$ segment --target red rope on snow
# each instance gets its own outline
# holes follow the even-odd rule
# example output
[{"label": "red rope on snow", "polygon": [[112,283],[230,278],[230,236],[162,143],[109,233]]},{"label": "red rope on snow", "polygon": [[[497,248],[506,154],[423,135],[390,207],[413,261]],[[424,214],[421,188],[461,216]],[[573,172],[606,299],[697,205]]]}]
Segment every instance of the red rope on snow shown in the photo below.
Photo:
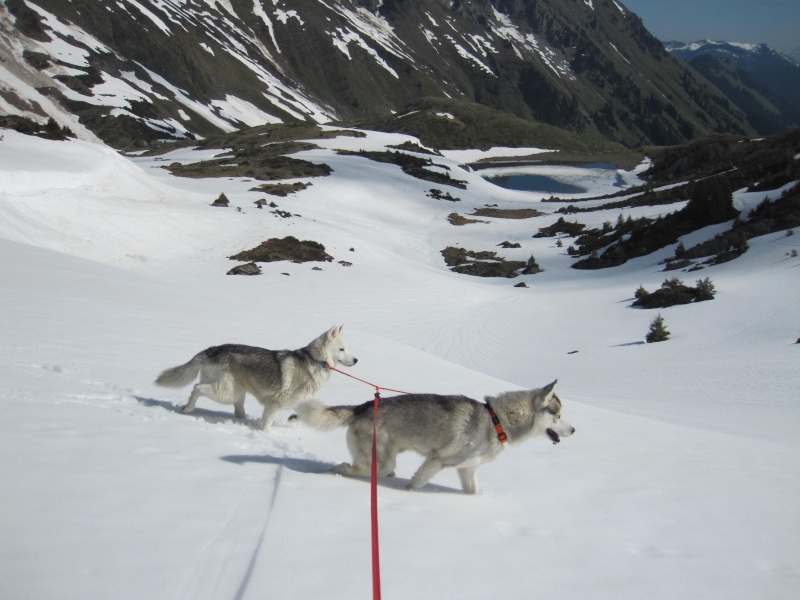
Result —
[{"label": "red rope on snow", "polygon": [[372,557],[373,593],[373,600],[381,600],[380,570],[379,549],[378,519],[377,476],[377,420],[380,397],[380,390],[376,385],[376,390],[374,395],[373,420],[372,460],[371,467],[371,523]]},{"label": "red rope on snow", "polygon": [[[373,600],[381,600],[380,570],[379,549],[378,520],[377,473],[377,421],[381,388],[374,384],[339,370],[332,366],[327,366],[328,369],[342,374],[374,387],[375,389],[373,409],[373,433],[371,467],[371,532],[372,554]],[[407,392],[386,388],[382,388],[388,391],[404,394],[410,394]]]}]

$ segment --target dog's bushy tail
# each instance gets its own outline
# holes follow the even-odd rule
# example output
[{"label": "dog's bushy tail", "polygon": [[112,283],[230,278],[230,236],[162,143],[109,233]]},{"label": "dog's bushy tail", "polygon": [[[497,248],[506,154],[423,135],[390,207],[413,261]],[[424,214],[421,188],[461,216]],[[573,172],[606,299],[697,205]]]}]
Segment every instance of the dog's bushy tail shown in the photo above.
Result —
[{"label": "dog's bushy tail", "polygon": [[203,364],[203,351],[195,356],[188,362],[182,365],[170,368],[165,370],[156,378],[155,383],[160,386],[174,388],[178,388],[187,386],[195,380]]},{"label": "dog's bushy tail", "polygon": [[352,422],[354,415],[353,407],[349,406],[338,406],[330,407],[315,399],[311,399],[302,403],[296,407],[296,418],[315,429],[326,430],[347,426]]}]

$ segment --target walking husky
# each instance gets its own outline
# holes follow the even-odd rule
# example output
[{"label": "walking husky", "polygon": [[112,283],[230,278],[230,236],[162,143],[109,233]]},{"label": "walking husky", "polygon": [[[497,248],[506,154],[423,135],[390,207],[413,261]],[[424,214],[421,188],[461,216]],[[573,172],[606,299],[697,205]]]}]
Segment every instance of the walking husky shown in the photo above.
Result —
[{"label": "walking husky", "polygon": [[358,361],[349,352],[339,323],[299,350],[273,350],[243,345],[229,344],[207,348],[196,355],[186,364],[164,370],[154,382],[160,386],[178,388],[192,383],[199,373],[201,379],[194,387],[187,403],[183,408],[184,413],[192,413],[200,396],[205,396],[217,402],[234,406],[235,417],[245,419],[244,403],[246,392],[252,395],[264,406],[259,428],[267,431],[280,410],[294,408],[299,402],[311,398],[328,380],[331,367],[338,363],[351,367]]},{"label": "walking husky", "polygon": [[[474,494],[478,491],[476,469],[480,464],[494,460],[502,450],[505,441],[515,445],[533,436],[548,435],[554,444],[574,433],[575,429],[561,417],[562,405],[554,391],[557,381],[543,388],[503,393],[496,397],[485,397],[485,404],[466,397],[428,394],[412,394],[390,398],[380,401],[377,420],[377,439],[378,475],[394,476],[397,453],[412,449],[426,458],[407,485],[407,489],[417,489],[425,485],[443,468],[452,467],[457,469],[464,493]],[[326,406],[316,400],[310,400],[297,406],[297,417],[310,426],[323,430],[347,426],[347,443],[353,459],[352,465],[345,463],[333,468],[334,472],[347,475],[367,474],[370,469],[373,432],[373,400],[358,406]]]}]

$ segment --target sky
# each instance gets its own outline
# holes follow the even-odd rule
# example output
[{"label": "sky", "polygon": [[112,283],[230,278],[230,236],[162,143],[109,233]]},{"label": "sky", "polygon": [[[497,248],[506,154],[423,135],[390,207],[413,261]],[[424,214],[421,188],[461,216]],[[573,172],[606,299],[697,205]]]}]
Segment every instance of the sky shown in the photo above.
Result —
[{"label": "sky", "polygon": [[668,2],[661,0],[624,0],[623,4],[641,17],[648,30],[663,41],[675,40],[688,42],[709,39],[747,43],[766,43],[774,49],[786,53],[792,52],[800,46],[800,0],[672,0]]}]

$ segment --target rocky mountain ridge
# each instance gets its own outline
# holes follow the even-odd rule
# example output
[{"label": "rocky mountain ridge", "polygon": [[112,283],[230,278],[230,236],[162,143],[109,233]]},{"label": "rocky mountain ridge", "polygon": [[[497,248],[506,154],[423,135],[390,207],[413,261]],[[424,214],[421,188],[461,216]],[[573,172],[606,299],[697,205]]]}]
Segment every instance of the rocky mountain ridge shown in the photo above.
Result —
[{"label": "rocky mountain ridge", "polygon": [[240,0],[4,0],[0,5],[2,32],[0,71],[2,113],[43,121],[49,118],[86,136],[94,135],[116,147],[128,147],[158,139],[206,136],[256,124],[296,121],[318,122],[387,117],[422,97],[463,99],[581,134],[598,134],[629,147],[673,144],[718,132],[745,134],[756,133],[742,111],[696,71],[670,56],[635,15],[615,0],[456,0],[333,0],[329,2]]},{"label": "rocky mountain ridge", "polygon": [[689,63],[695,70],[725,93],[727,97],[746,113],[749,122],[759,133],[766,134],[778,133],[800,125],[800,64],[792,58],[774,50],[765,44],[746,44],[708,40],[689,43],[671,41],[665,44],[666,49],[673,55]]}]

